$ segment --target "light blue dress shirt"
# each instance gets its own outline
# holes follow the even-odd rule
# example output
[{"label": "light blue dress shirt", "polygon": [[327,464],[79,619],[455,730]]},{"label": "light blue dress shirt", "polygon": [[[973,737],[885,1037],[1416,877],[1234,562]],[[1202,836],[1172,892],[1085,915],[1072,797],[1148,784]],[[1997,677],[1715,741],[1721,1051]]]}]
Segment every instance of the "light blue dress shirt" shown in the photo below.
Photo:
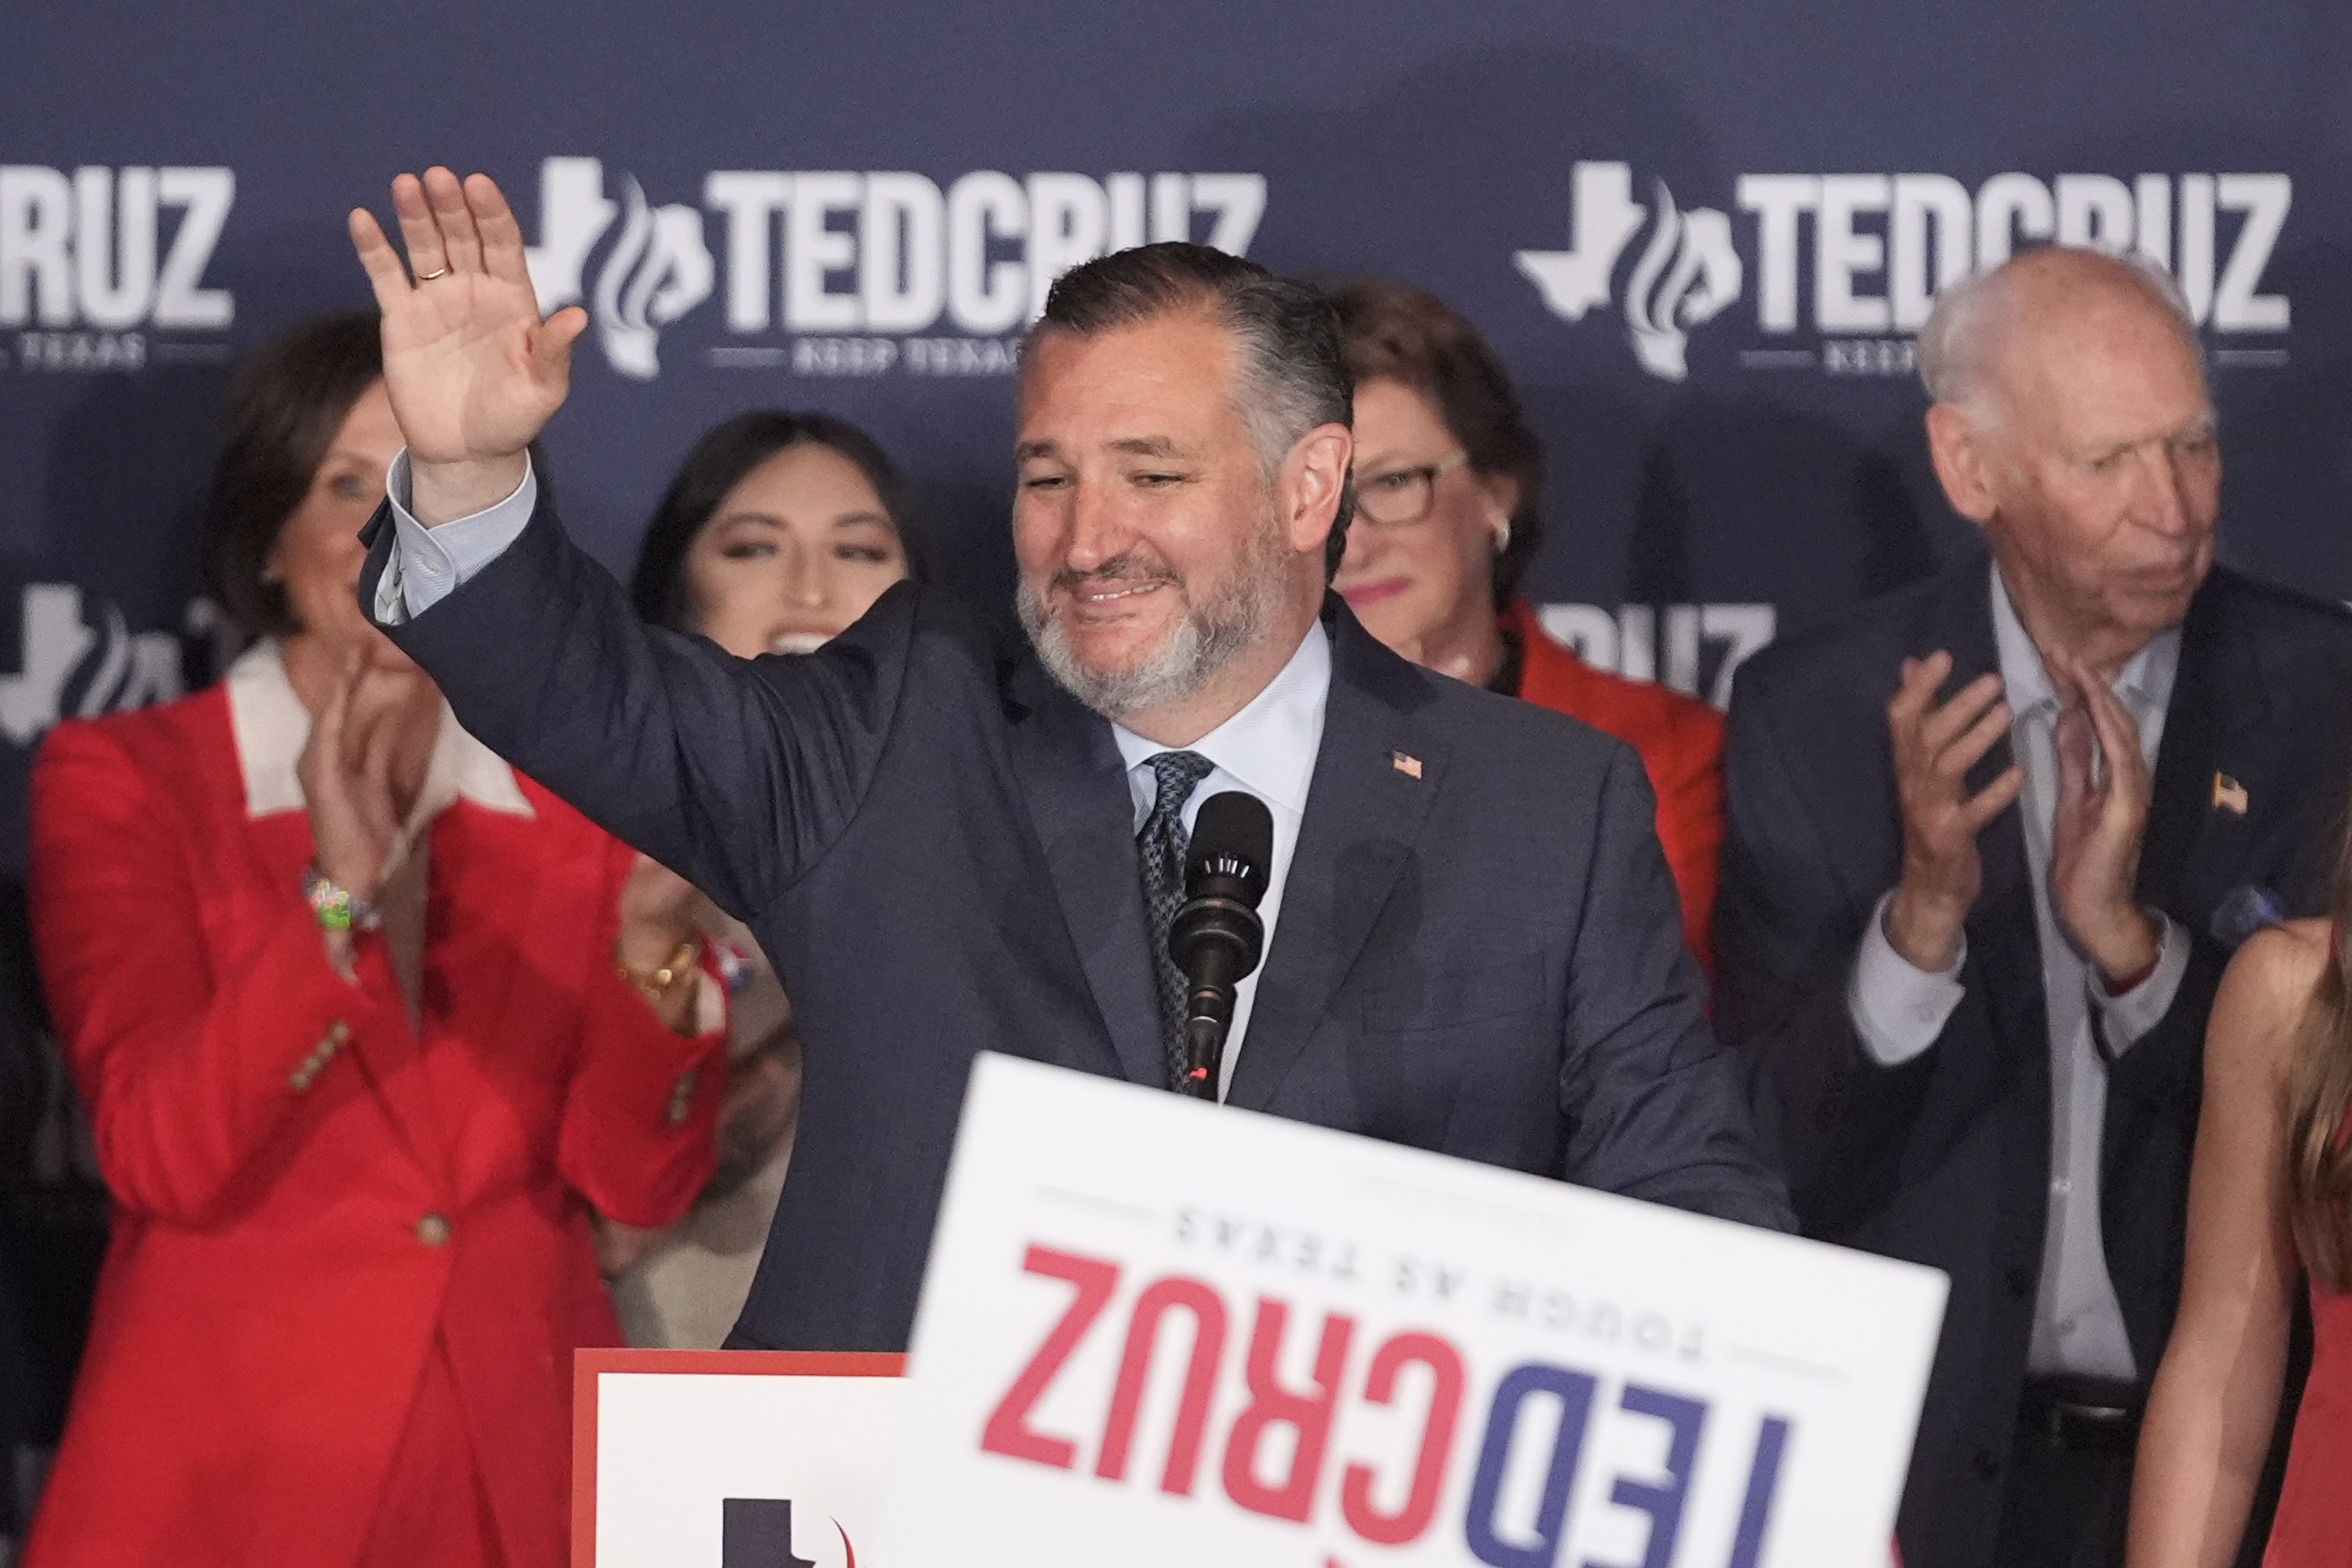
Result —
[{"label": "light blue dress shirt", "polygon": [[[2163,917],[2156,971],[2132,990],[2113,997],[2063,935],[2047,891],[2057,790],[2054,725],[2061,703],[1996,567],[1992,569],[1991,604],[2003,696],[2012,710],[2012,752],[2024,767],[2023,837],[2035,910],[2053,1071],[2053,1146],[2046,1237],[2029,1363],[2031,1373],[2134,1380],[2137,1370],[2105,1260],[2100,1208],[2101,1159],[2107,1067],[2101,1047],[2119,1057],[2157,1025],[2169,1010],[2188,963],[2190,939],[2168,915]],[[1965,943],[1949,968],[1937,973],[1916,969],[1895,951],[1883,928],[1891,890],[1881,899],[1866,928],[1848,989],[1848,1013],[1867,1051],[1885,1066],[1901,1065],[1930,1048],[1965,992],[1958,977],[1966,958]],[[2179,660],[2179,633],[2175,627],[2158,635],[2128,661],[2117,679],[2115,692],[2135,720],[2146,764],[2154,769]]]}]

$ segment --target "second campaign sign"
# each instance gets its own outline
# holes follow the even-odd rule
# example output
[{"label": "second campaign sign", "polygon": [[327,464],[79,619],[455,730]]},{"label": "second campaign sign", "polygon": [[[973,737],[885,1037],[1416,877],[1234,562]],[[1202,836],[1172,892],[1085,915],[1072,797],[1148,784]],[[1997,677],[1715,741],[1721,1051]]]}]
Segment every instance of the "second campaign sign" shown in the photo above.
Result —
[{"label": "second campaign sign", "polygon": [[885,1564],[1250,1565],[1485,1564],[1499,1568],[1883,1568],[1947,1287],[1937,1272],[1355,1137],[1001,1057],[983,1057],[975,1071],[914,1333],[907,1422],[883,1542]]}]

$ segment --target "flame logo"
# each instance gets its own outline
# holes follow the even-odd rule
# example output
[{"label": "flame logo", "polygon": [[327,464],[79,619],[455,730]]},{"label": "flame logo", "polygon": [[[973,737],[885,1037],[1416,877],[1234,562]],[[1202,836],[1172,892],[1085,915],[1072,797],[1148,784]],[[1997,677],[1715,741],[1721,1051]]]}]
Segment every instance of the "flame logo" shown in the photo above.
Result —
[{"label": "flame logo", "polygon": [[1685,380],[1688,330],[1715,317],[1740,297],[1745,277],[1727,215],[1712,209],[1680,210],[1663,181],[1654,181],[1655,205],[1648,209],[1631,199],[1631,173],[1626,163],[1580,162],[1574,166],[1571,246],[1567,251],[1519,251],[1515,259],[1553,313],[1569,321],[1580,321],[1587,310],[1610,302],[1619,260],[1647,221],[1651,235],[1626,279],[1620,305],[1636,358],[1650,374],[1672,381]]},{"label": "flame logo", "polygon": [[1744,267],[1732,246],[1728,220],[1723,213],[1705,208],[1681,214],[1664,181],[1655,182],[1656,203],[1652,237],[1629,278],[1622,307],[1635,354],[1647,371],[1664,379],[1681,381],[1686,377],[1687,328],[1709,321],[1739,297]]},{"label": "flame logo", "polygon": [[602,161],[591,158],[548,158],[541,163],[541,244],[528,252],[531,276],[541,310],[551,310],[583,299],[582,275],[592,249],[620,216],[620,230],[598,273],[589,305],[605,358],[615,370],[638,380],[657,376],[659,329],[701,303],[713,290],[716,268],[704,237],[701,212],[685,205],[652,205],[634,175],[624,175],[621,205],[604,196]]},{"label": "flame logo", "polygon": [[85,622],[85,600],[79,586],[62,584],[29,584],[24,587],[18,672],[0,676],[0,736],[18,746],[29,745],[64,716],[88,718],[177,698],[184,690],[180,642],[168,632],[131,632],[121,609],[108,601],[96,605],[97,628]]}]

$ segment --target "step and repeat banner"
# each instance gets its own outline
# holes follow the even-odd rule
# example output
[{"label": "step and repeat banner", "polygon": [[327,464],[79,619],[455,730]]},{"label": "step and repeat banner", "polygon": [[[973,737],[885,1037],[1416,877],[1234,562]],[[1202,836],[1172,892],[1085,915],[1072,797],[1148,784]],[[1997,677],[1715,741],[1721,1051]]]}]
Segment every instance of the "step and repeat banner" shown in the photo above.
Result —
[{"label": "step and repeat banner", "polygon": [[670,468],[702,428],[747,405],[824,408],[867,426],[911,474],[936,557],[980,599],[1004,596],[1013,345],[1056,272],[1110,246],[1189,236],[1290,270],[1391,276],[1433,289],[1488,332],[1516,371],[1549,450],[1549,541],[1529,583],[1551,628],[1597,663],[1720,699],[1735,661],[1773,636],[1934,568],[1970,544],[1927,468],[1912,338],[1939,282],[2047,239],[2138,249],[2176,268],[2202,326],[2226,432],[2225,553],[2260,573],[2352,596],[2352,374],[2345,311],[2352,294],[2352,12],[2280,0],[2094,8],[2002,0],[1958,13],[1732,0],[1593,6],[1201,0],[1129,17],[1060,5],[403,6],[371,14],[227,0],[205,7],[26,7],[9,16],[0,143],[0,874],[21,868],[26,762],[55,721],[173,696],[218,666],[218,615],[195,596],[190,532],[227,374],[238,354],[301,315],[365,301],[342,219],[399,171],[438,160],[494,174],[517,202],[543,301],[590,310],[572,405],[548,439],[571,526],[620,568]]}]

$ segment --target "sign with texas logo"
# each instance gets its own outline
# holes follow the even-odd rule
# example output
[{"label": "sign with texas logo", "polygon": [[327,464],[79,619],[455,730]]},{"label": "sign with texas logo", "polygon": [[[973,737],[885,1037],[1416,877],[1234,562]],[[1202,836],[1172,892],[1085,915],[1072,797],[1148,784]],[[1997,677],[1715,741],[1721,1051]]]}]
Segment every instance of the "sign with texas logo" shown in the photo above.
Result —
[{"label": "sign with texas logo", "polygon": [[898,1355],[599,1350],[576,1352],[574,1400],[573,1568],[854,1568],[869,1553],[904,1394]]},{"label": "sign with texas logo", "polygon": [[1937,1272],[1486,1167],[1010,1058],[982,1057],[971,1085],[913,1337],[904,1436],[877,1561],[883,1564],[1247,1565],[1486,1564],[1491,1568],[1882,1568],[1947,1289]]}]

